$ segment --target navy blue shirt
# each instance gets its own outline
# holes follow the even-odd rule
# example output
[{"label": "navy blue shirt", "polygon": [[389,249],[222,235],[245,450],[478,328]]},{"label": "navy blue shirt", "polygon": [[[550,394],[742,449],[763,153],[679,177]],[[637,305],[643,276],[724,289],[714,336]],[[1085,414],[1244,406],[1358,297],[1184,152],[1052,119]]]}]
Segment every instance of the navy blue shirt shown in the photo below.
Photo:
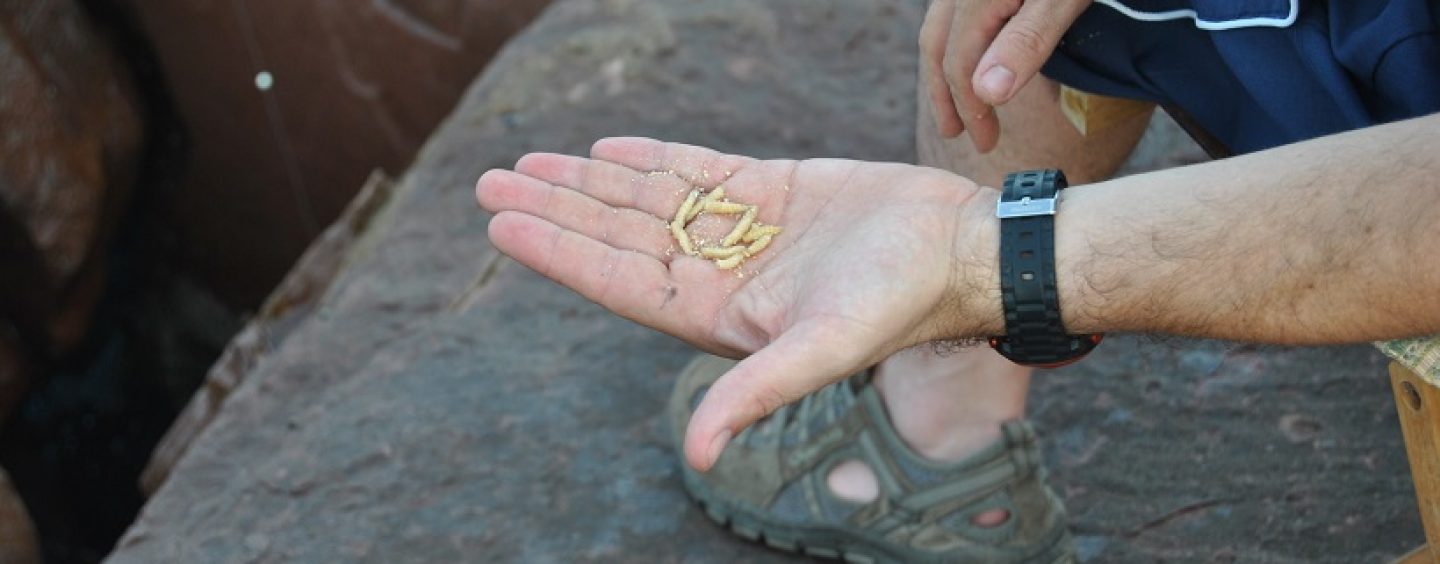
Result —
[{"label": "navy blue shirt", "polygon": [[1243,153],[1380,123],[1440,112],[1440,1],[1419,0],[1371,1],[1098,0],[1071,26],[1042,72],[1053,79],[1077,89],[1100,94],[1153,101],[1182,108],[1233,151]]}]

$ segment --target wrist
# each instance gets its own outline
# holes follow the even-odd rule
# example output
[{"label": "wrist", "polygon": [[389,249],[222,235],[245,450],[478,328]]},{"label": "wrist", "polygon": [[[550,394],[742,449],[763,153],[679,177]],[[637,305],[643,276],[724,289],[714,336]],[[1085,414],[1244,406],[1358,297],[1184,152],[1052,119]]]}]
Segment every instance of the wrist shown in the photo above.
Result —
[{"label": "wrist", "polygon": [[1005,332],[1005,326],[999,280],[999,220],[995,216],[995,207],[1001,191],[980,185],[972,197],[966,200],[956,214],[957,226],[954,231],[946,299],[947,307],[937,339],[966,340],[982,338]]},{"label": "wrist", "polygon": [[1036,367],[1056,367],[1071,363],[1087,355],[1103,338],[1103,334],[1077,332],[1065,326],[1058,269],[1056,224],[1060,200],[1067,183],[1064,173],[1057,169],[1037,169],[1013,172],[1007,175],[995,213],[999,220],[999,282],[1005,332],[991,336],[989,343],[1000,355],[1018,364]]},{"label": "wrist", "polygon": [[1057,288],[1061,306],[1061,320],[1068,330],[1075,333],[1096,333],[1117,330],[1110,324],[1101,322],[1101,310],[1107,301],[1106,297],[1095,292],[1097,287],[1117,288],[1123,284],[1115,280],[1098,278],[1094,268],[1092,240],[1096,237],[1107,239],[1112,235],[1094,230],[1095,226],[1115,222],[1102,219],[1097,213],[1093,196],[1099,195],[1100,190],[1088,186],[1079,188],[1073,187],[1061,192],[1058,205],[1066,211],[1056,215],[1055,232],[1055,265]]}]

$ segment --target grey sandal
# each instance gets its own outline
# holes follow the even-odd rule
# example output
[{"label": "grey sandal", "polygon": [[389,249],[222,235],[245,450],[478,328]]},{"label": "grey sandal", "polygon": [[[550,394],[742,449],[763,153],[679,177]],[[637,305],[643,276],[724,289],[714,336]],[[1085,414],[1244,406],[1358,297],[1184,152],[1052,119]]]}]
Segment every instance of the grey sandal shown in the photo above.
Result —
[{"label": "grey sandal", "polygon": [[[855,562],[1074,562],[1073,552],[1060,499],[1046,486],[1033,430],[1024,422],[1005,423],[1002,440],[964,461],[946,464],[930,461],[913,452],[893,431],[879,394],[861,376],[832,385],[775,413],[735,437],[712,470],[704,475],[684,465],[684,484],[709,517],[743,537],[785,550]],[[670,401],[669,416],[677,452],[692,410],[710,384],[735,362],[703,354],[689,364],[678,380]],[[857,459],[871,468],[880,484],[880,497],[864,504],[835,497],[825,482],[835,465]],[[993,509],[1004,509],[1008,516],[997,526],[985,527],[971,522],[975,516]]]}]

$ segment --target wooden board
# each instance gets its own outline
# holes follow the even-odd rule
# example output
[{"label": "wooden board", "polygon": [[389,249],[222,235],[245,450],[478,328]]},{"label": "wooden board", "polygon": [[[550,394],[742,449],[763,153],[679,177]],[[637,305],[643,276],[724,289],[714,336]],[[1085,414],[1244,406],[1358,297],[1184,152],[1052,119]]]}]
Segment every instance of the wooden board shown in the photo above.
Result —
[{"label": "wooden board", "polygon": [[1429,544],[1418,547],[1409,553],[1396,559],[1393,564],[1430,564],[1434,562],[1429,551]]},{"label": "wooden board", "polygon": [[1440,389],[1430,384],[1400,364],[1392,362],[1390,366],[1391,381],[1409,460],[1421,517],[1428,542],[1426,546],[1402,558],[1398,562],[1433,562],[1437,560],[1436,539],[1440,539],[1440,445],[1437,441],[1440,437]]},{"label": "wooden board", "polygon": [[1148,115],[1156,105],[1150,102],[1111,97],[1085,92],[1061,84],[1060,89],[1060,105],[1065,116],[1080,133],[1087,136],[1104,130],[1116,124]]}]

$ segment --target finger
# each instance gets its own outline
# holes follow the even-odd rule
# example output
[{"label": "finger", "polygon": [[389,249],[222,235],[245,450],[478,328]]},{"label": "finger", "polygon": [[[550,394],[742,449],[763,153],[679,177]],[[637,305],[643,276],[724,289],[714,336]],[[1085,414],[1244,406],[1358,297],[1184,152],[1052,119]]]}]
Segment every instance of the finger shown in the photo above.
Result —
[{"label": "finger", "polygon": [[654,173],[674,175],[696,187],[709,189],[722,184],[737,172],[757,162],[752,158],[721,153],[712,149],[677,143],[663,142],[647,138],[623,137],[602,139],[592,145],[591,154],[593,158],[618,164],[642,173]]},{"label": "finger", "polygon": [[1031,0],[1023,4],[1020,9],[999,32],[978,63],[971,81],[977,94],[989,104],[1000,105],[1008,101],[1037,73],[1053,52],[1063,34],[1087,6],[1087,2],[1044,0]]},{"label": "finger", "polygon": [[675,244],[664,221],[650,214],[634,209],[613,207],[572,189],[557,186],[523,174],[502,170],[491,170],[484,174],[477,184],[477,198],[483,208],[493,213],[504,211],[519,211],[545,219],[561,227],[620,249],[640,252],[667,264],[676,251]]},{"label": "finger", "polygon": [[954,104],[977,150],[984,154],[994,148],[999,136],[999,125],[992,108],[974,93],[971,79],[981,56],[996,36],[1006,20],[1014,14],[1015,4],[999,2],[965,2],[957,7],[953,16],[949,40],[943,64],[946,79],[950,87]]},{"label": "finger", "polygon": [[675,302],[680,294],[665,265],[653,258],[640,253],[620,250],[535,216],[513,211],[503,211],[493,217],[488,228],[490,240],[500,250],[520,263],[565,286],[621,316],[668,333],[691,338],[696,336],[680,333],[686,328],[684,308]]},{"label": "finger", "polygon": [[707,392],[691,418],[684,443],[685,456],[691,466],[702,472],[711,468],[730,439],[755,422],[785,405],[846,376],[861,366],[861,360],[852,356],[856,348],[841,340],[839,335],[813,322],[799,324],[789,329],[773,342],[742,361],[715,382]]},{"label": "finger", "polygon": [[922,80],[931,101],[932,115],[940,135],[945,138],[952,138],[964,132],[964,124],[956,111],[949,85],[946,81],[942,64],[952,24],[954,5],[953,0],[935,0],[930,5],[925,16],[919,35],[919,45]]},{"label": "finger", "polygon": [[515,171],[556,185],[571,188],[610,206],[639,210],[668,221],[694,187],[678,177],[667,175],[644,176],[629,168],[601,160],[549,153],[531,153],[522,157],[515,165]]},{"label": "finger", "polygon": [[793,160],[775,159],[762,161],[748,157],[721,153],[707,148],[642,138],[611,138],[598,141],[591,150],[595,161],[631,170],[641,184],[656,182],[677,182],[686,187],[683,196],[692,188],[710,190],[723,185],[729,200],[759,206],[764,221],[783,216],[799,163]]}]

